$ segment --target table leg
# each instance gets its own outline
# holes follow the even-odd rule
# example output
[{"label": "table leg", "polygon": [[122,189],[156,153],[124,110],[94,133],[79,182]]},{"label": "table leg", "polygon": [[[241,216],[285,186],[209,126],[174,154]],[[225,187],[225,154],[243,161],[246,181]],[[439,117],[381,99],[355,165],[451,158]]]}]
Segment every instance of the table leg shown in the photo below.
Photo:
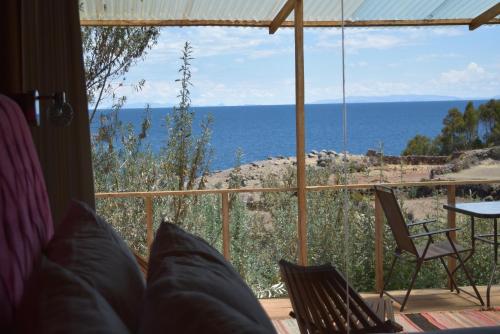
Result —
[{"label": "table leg", "polygon": [[492,271],[491,273],[489,282],[487,288],[486,296],[487,302],[487,306],[486,304],[487,309],[490,309],[491,305],[490,300],[490,292],[493,281],[494,276],[495,278],[496,271],[496,267],[497,265],[496,260],[493,265]]},{"label": "table leg", "polygon": [[491,285],[492,287],[494,277],[495,277],[498,260],[498,222],[496,218],[494,220],[494,236],[493,234],[494,242],[494,253],[493,266],[489,281],[488,283],[486,295],[487,299],[487,306],[488,310],[491,306],[490,299]]},{"label": "table leg", "polygon": [[[475,221],[473,216],[470,216],[471,220],[471,225],[470,223],[471,229],[471,250],[467,256],[463,259],[463,263],[465,263],[474,255],[475,251]],[[452,270],[451,274],[453,277],[460,267],[460,264],[459,264]],[[457,293],[460,293],[460,289],[457,289]]]},{"label": "table leg", "polygon": [[473,216],[471,216],[471,242],[472,252],[476,251],[475,250],[475,220]]},{"label": "table leg", "polygon": [[495,218],[494,221],[494,250],[495,258],[494,256],[495,262],[496,265],[498,262],[498,239],[497,241],[498,235],[498,229],[497,218]]}]

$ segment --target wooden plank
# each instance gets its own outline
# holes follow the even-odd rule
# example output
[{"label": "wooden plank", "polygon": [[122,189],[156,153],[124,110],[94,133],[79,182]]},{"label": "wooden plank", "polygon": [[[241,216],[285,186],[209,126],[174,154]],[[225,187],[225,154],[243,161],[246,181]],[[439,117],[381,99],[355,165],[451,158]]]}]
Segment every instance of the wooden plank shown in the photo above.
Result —
[{"label": "wooden plank", "polygon": [[[413,289],[411,299],[405,309],[405,313],[435,312],[444,311],[477,310],[481,308],[476,300],[464,294],[451,293],[446,289]],[[274,298],[272,299],[259,299],[260,303],[271,319],[290,319],[289,313],[292,309],[289,298]],[[496,305],[500,305],[500,289],[492,289],[492,304]],[[361,293],[361,296],[368,302],[378,299],[378,294],[372,293]],[[397,291],[391,291],[390,293],[398,298],[403,299],[406,290],[401,290]],[[486,286],[478,286],[479,291],[483,296],[486,291]],[[399,314],[399,307],[394,307],[394,313]],[[472,287],[465,287],[467,291],[472,292]]]},{"label": "wooden plank", "polygon": [[294,8],[295,6],[295,0],[288,0],[281,9],[273,20],[269,26],[269,34],[274,34],[277,30],[290,14]]},{"label": "wooden plank", "polygon": [[305,162],[305,123],[304,106],[305,102],[304,83],[304,50],[303,21],[303,0],[296,0],[294,10],[295,30],[295,78],[296,108],[296,148],[297,170],[297,180],[298,220],[299,263],[302,265],[307,265],[307,201]]},{"label": "wooden plank", "polygon": [[145,202],[146,224],[146,237],[148,248],[150,251],[153,241],[154,237],[153,226],[153,202],[151,194],[150,196],[145,196],[144,198]]},{"label": "wooden plank", "polygon": [[230,261],[230,237],[229,214],[229,193],[221,193],[222,201],[222,234],[223,250],[223,254],[226,260]]},{"label": "wooden plank", "polygon": [[[81,26],[228,26],[251,27],[269,28],[272,22],[269,20],[190,20],[186,19],[168,20],[155,20],[145,19],[127,20],[123,19],[105,20],[88,20],[84,19],[80,20]],[[422,20],[372,20],[350,21],[345,21],[345,27],[395,27],[418,26],[445,26],[470,25],[472,19],[426,19]],[[332,21],[304,21],[304,27],[341,27],[342,21],[330,20]],[[280,26],[289,28],[294,26],[294,21],[284,21]],[[500,19],[493,19],[487,24],[500,24]]]},{"label": "wooden plank", "polygon": [[[448,185],[447,188],[447,205],[455,205],[456,201],[456,185]],[[451,210],[447,210],[447,222],[448,228],[456,228],[456,212]],[[456,259],[452,258],[453,257],[448,257],[448,265],[449,269],[453,272],[456,267]],[[456,241],[456,230],[449,233],[452,239],[452,240]],[[448,279],[448,287],[451,288],[451,281],[452,280]]]},{"label": "wooden plank", "polygon": [[381,292],[383,288],[384,283],[383,256],[384,258],[383,250],[383,246],[384,238],[383,234],[384,226],[384,216],[381,204],[379,198],[375,193],[375,250],[375,292]]},{"label": "wooden plank", "polygon": [[498,2],[498,3],[479,15],[470,22],[469,26],[469,30],[471,31],[476,29],[482,25],[485,24],[490,23],[490,21],[500,14],[500,2]]},{"label": "wooden plank", "polygon": [[[293,187],[288,188],[250,188],[228,189],[210,189],[198,190],[176,191],[163,191],[141,192],[118,192],[96,193],[95,198],[120,198],[152,196],[156,197],[171,196],[189,196],[210,194],[233,193],[249,193],[290,192],[297,192],[299,188]],[[391,187],[408,187],[431,186],[465,185],[488,184],[500,184],[500,179],[483,180],[479,180],[462,180],[456,181],[452,180],[448,181],[424,181],[414,182],[392,183],[381,183],[380,185]],[[306,191],[324,191],[329,190],[334,191],[342,189],[369,189],[373,188],[374,183],[366,183],[362,184],[335,185],[315,186],[306,186]]]}]

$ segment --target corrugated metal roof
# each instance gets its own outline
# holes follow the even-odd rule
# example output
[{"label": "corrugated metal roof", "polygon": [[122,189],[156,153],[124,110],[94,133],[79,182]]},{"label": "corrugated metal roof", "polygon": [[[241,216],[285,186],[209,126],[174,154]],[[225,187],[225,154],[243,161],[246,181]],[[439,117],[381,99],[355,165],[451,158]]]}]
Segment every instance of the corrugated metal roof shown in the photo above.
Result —
[{"label": "corrugated metal roof", "polygon": [[[137,24],[180,25],[226,25],[249,26],[267,26],[274,18],[287,0],[81,0],[81,18],[82,24],[101,24],[110,23]],[[428,24],[453,24],[454,22],[464,24],[499,2],[498,0],[344,0],[345,8],[345,19],[354,23],[360,23],[364,22],[368,25],[377,25],[377,21],[382,24],[388,21],[398,21],[402,24],[426,20]],[[304,0],[304,21],[306,26],[336,26],[341,19],[340,0]],[[288,18],[284,25],[291,25],[293,21],[293,12]],[[494,23],[500,23],[499,15]]]}]

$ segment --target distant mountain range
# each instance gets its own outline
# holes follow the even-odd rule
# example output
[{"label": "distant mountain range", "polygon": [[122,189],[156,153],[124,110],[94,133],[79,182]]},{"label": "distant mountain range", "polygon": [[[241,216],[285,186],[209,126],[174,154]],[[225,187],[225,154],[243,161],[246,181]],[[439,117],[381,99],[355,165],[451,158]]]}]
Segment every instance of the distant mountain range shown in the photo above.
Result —
[{"label": "distant mountain range", "polygon": [[[488,98],[482,97],[473,97],[465,98],[452,96],[430,95],[389,95],[385,96],[350,96],[346,98],[347,102],[354,103],[365,103],[388,102],[408,102],[431,101],[442,101],[465,100],[484,100],[492,98],[500,98],[500,96],[496,96]],[[314,104],[342,103],[342,99],[338,98],[339,99],[320,100],[312,102]]]},{"label": "distant mountain range", "polygon": [[[479,100],[500,99],[500,95],[489,97],[468,97],[468,98],[452,96],[430,95],[389,95],[385,96],[353,96],[347,97],[347,102],[352,103],[366,103],[389,102],[413,102],[436,101],[472,100]],[[307,102],[307,104],[321,104],[342,103],[341,97],[336,99],[329,99]],[[150,108],[165,108],[170,109],[175,105],[171,104],[166,104],[150,103]],[[130,103],[125,106],[125,108],[144,108],[147,103]],[[225,104],[221,103],[213,106],[225,106]],[[192,107],[204,107],[194,104],[193,103]]]}]

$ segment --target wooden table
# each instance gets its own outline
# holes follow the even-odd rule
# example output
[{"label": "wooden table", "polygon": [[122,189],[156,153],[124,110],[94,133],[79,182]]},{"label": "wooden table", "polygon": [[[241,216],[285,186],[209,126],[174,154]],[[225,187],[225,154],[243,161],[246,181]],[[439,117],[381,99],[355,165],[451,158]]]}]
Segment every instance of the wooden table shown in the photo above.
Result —
[{"label": "wooden table", "polygon": [[[498,249],[499,243],[498,236],[498,218],[500,218],[500,201],[494,201],[492,202],[483,202],[459,203],[452,205],[445,204],[443,207],[448,210],[470,216],[471,222],[471,233],[472,251],[470,255],[471,257],[475,250],[475,242],[476,240],[487,243],[494,246],[494,252],[493,267],[491,272],[486,294],[487,302],[487,308],[490,308],[490,292],[493,279],[495,275],[498,262]],[[474,218],[488,218],[494,220],[494,232],[491,234],[485,234],[475,235],[475,223]]]}]

